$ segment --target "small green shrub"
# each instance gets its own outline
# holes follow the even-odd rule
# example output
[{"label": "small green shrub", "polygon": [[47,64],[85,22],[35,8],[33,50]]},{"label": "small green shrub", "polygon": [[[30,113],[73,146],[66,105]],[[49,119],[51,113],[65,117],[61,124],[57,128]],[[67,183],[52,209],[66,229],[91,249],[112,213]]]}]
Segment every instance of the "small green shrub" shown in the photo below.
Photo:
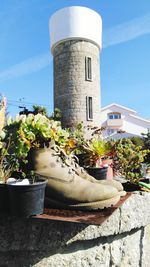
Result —
[{"label": "small green shrub", "polygon": [[117,140],[115,143],[114,156],[113,155],[114,164],[114,168],[115,172],[124,177],[132,182],[137,182],[143,176],[142,167],[142,161],[143,163],[145,157],[149,151],[150,150],[145,150],[140,146],[135,145],[131,140],[132,139],[124,138],[123,139]]},{"label": "small green shrub", "polygon": [[[148,149],[150,151],[150,133],[150,129],[149,129],[147,134],[143,134],[144,149]],[[150,165],[150,153],[149,151],[145,159],[146,163]]]}]

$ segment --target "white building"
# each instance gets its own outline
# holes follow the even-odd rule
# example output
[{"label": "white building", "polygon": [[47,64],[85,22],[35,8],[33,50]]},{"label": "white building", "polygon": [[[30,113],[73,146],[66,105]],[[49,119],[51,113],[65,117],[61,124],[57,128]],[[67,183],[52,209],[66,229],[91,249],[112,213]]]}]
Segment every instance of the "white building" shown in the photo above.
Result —
[{"label": "white building", "polygon": [[150,120],[145,119],[138,116],[136,111],[115,103],[113,103],[101,109],[101,125],[102,127],[106,127],[106,129],[104,132],[104,136],[106,137],[110,136],[116,139],[122,137],[139,136],[143,133],[147,133],[148,129],[150,129]]}]

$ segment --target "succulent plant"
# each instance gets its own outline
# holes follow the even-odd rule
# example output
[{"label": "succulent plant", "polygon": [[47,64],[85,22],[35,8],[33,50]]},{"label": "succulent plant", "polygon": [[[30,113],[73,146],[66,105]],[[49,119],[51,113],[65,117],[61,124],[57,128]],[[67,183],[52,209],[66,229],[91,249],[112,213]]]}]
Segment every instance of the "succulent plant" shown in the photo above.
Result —
[{"label": "succulent plant", "polygon": [[93,167],[96,166],[100,166],[98,165],[102,164],[102,159],[108,157],[112,149],[111,144],[111,143],[105,140],[100,139],[96,138],[92,138],[92,139],[86,142],[83,146],[83,150],[85,153],[85,165]]},{"label": "succulent plant", "polygon": [[35,114],[30,114],[26,115],[17,115],[15,119],[10,119],[7,121],[7,125],[5,128],[5,130],[8,138],[11,135],[14,141],[14,148],[13,148],[18,156],[19,157],[25,158],[32,147],[37,148],[47,146],[49,145],[49,142],[54,141],[57,145],[61,146],[65,146],[69,136],[69,134],[66,130],[62,129],[60,122],[58,121],[51,120],[47,117],[41,114],[33,115]]}]

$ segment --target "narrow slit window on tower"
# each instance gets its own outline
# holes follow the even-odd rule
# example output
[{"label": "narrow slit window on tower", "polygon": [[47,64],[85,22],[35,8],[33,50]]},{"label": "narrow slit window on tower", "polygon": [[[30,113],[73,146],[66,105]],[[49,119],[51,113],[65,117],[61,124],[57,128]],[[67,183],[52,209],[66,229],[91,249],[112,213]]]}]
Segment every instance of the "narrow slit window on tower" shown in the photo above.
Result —
[{"label": "narrow slit window on tower", "polygon": [[87,81],[92,81],[92,59],[90,57],[86,57],[85,60],[85,77]]},{"label": "narrow slit window on tower", "polygon": [[86,98],[86,102],[87,116],[87,120],[93,120],[93,104],[92,97],[87,96]]}]

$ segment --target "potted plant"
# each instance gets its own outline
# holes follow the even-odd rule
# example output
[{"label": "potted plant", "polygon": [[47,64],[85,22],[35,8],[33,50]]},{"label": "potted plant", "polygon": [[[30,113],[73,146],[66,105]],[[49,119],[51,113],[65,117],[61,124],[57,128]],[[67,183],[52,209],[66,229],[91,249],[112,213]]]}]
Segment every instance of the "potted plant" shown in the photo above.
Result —
[{"label": "potted plant", "polygon": [[6,165],[5,156],[7,152],[5,151],[7,151],[5,147],[3,142],[1,140],[0,142],[0,213],[7,213],[9,209],[9,207],[8,192],[6,184],[7,178],[8,178],[10,173],[10,169],[6,169]]},{"label": "potted plant", "polygon": [[[8,162],[8,158],[10,159],[10,155],[9,156],[8,150],[10,143],[10,139],[8,143],[5,143],[3,139],[4,139],[5,135],[3,129],[5,125],[5,121],[6,117],[5,118],[6,108],[6,98],[2,98],[0,105],[0,213],[8,213],[9,207],[8,191],[7,188],[6,184],[7,180],[10,176],[13,169],[13,165],[11,164],[10,163],[9,165],[10,161],[9,159],[9,163]],[[11,158],[12,160],[12,157]]]},{"label": "potted plant", "polygon": [[9,118],[7,121],[7,125],[4,128],[5,137],[4,141],[7,143],[10,137],[12,141],[8,149],[8,153],[13,156],[17,164],[17,169],[15,164],[12,175],[13,177],[13,182],[11,178],[7,180],[7,186],[9,194],[10,204],[10,212],[12,215],[24,217],[28,217],[32,215],[39,214],[43,213],[44,205],[44,196],[45,192],[46,180],[44,181],[40,179],[36,179],[31,170],[27,171],[22,170],[22,166],[26,165],[27,162],[26,157],[28,155],[29,143],[25,142],[25,146],[21,141],[21,137],[19,136],[19,132],[26,116],[22,115],[23,116],[18,116],[13,120]]},{"label": "potted plant", "polygon": [[35,177],[31,179],[31,174],[29,179],[26,179],[28,178],[16,180],[7,184],[8,189],[9,193],[10,207],[10,211],[11,215],[17,216],[20,217],[28,217],[39,214],[42,214],[44,209],[44,205],[45,189],[47,181],[46,179],[38,178]]},{"label": "potted plant", "polygon": [[[6,213],[10,210],[11,214],[15,215],[24,216],[28,216],[39,213],[42,213],[44,205],[44,190],[46,185],[46,181],[41,181],[33,184],[33,181],[27,184],[24,183],[25,180],[19,182],[14,178],[10,178],[15,172],[21,174],[20,167],[20,156],[17,152],[17,132],[20,123],[17,119],[11,124],[10,122],[10,128],[6,123],[6,118],[5,114],[6,108],[6,98],[3,98],[2,101],[0,113],[0,173],[0,212]],[[25,155],[26,150],[23,154]]]},{"label": "potted plant", "polygon": [[114,164],[114,170],[116,174],[120,176],[126,178],[124,179],[128,181],[123,184],[126,191],[131,191],[140,189],[139,184],[138,184],[143,178],[142,166],[142,162],[144,162],[145,157],[149,151],[150,150],[145,150],[140,146],[133,143],[131,139],[127,138],[123,138],[123,139],[118,140],[115,142],[115,146],[113,158]]},{"label": "potted plant", "polygon": [[83,145],[83,149],[85,153],[84,164],[85,169],[87,170],[90,175],[99,180],[100,179],[106,179],[107,175],[108,164],[107,166],[103,164],[103,158],[104,160],[107,156],[108,158],[111,151],[111,144],[105,140],[100,139],[96,138],[92,138],[92,139],[88,141]]},{"label": "potted plant", "polygon": [[15,169],[17,171],[18,166],[19,166],[14,154],[9,152],[9,149],[11,145],[11,140],[9,140],[6,142],[3,141],[3,134],[1,131],[0,140],[0,213],[2,212],[7,213],[9,209],[9,197],[7,183],[8,180],[11,176]]},{"label": "potted plant", "polygon": [[[94,127],[89,125],[84,127],[82,122],[75,125],[70,129],[69,130],[69,137],[68,142],[65,148],[64,148],[67,154],[73,153],[72,154],[72,156],[79,165],[85,168],[87,163],[86,161],[87,155],[87,151],[84,146],[87,142],[87,137],[91,137],[92,135],[92,139],[101,140],[102,140],[102,133],[105,129],[104,127],[98,128],[100,127]],[[101,168],[99,170],[101,173],[104,172],[104,178],[111,180],[113,179],[113,161],[111,155],[111,154],[103,156],[100,165]],[[111,144],[110,142],[110,146],[111,148]],[[88,155],[89,157],[89,152]],[[75,155],[76,157],[73,156]]]},{"label": "potted plant", "polygon": [[9,209],[9,196],[8,192],[7,181],[15,169],[16,171],[18,167],[17,161],[13,152],[11,151],[10,153],[10,148],[13,142],[11,135],[6,139],[5,138],[6,135],[4,129],[6,122],[6,111],[7,101],[5,97],[3,97],[0,104],[0,213],[8,213]]}]

